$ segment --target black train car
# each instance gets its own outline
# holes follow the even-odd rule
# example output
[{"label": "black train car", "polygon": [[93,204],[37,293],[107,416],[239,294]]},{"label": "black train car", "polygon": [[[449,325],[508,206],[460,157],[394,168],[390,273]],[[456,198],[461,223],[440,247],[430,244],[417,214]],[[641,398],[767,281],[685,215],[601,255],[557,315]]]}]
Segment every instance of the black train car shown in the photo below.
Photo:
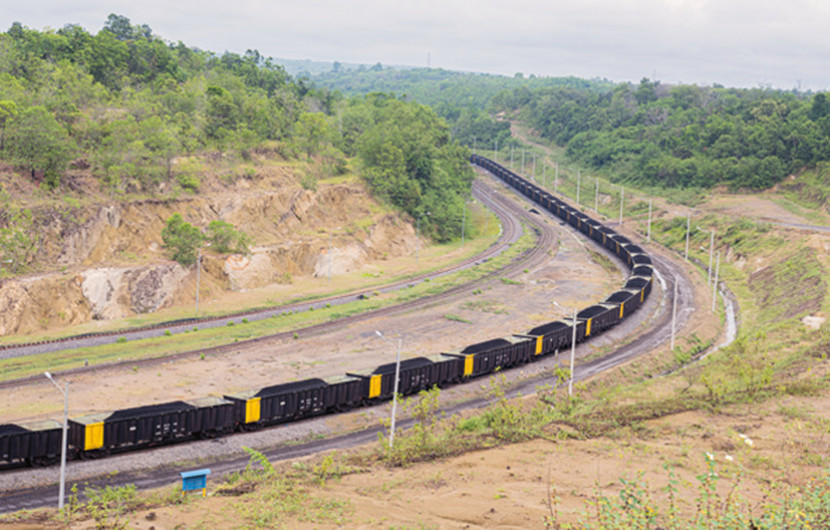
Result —
[{"label": "black train car", "polygon": [[637,276],[649,278],[653,276],[654,272],[653,265],[649,264],[644,264],[640,265],[638,264],[633,268],[631,273],[631,277],[637,277]]},{"label": "black train car", "polygon": [[224,398],[234,403],[234,422],[244,430],[256,429],[260,426],[282,422],[340,409],[345,409],[358,404],[362,397],[362,382],[357,378],[346,376],[336,376],[324,379],[317,378],[274,385],[260,389],[225,395]]},{"label": "black train car", "polygon": [[[534,328],[527,332],[527,335],[535,337],[541,337],[542,343],[542,353],[545,354],[555,353],[564,348],[571,346],[573,335],[573,328],[572,321],[557,320]],[[584,338],[586,322],[577,320],[577,325],[576,334],[578,342]]]},{"label": "black train car", "polygon": [[230,401],[215,397],[206,397],[185,401],[180,401],[88,415],[83,417],[69,420],[69,440],[71,445],[81,452],[81,456],[105,453],[115,450],[154,445],[197,436],[210,437],[233,431],[234,424],[233,405]]},{"label": "black train car", "polygon": [[632,276],[627,281],[623,289],[636,289],[641,291],[641,303],[643,303],[645,298],[648,297],[651,291],[653,281],[651,277]]},{"label": "black train car", "polygon": [[[434,386],[441,386],[459,379],[461,371],[461,365],[458,359],[438,355],[427,357],[419,357],[401,360],[400,367],[398,393],[404,395],[413,394],[430,388]],[[396,363],[388,363],[375,368],[351,373],[348,375],[361,379],[363,395],[369,400],[391,398],[394,392],[394,386]]]},{"label": "black train car", "polygon": [[641,306],[640,298],[641,290],[635,289],[624,289],[614,293],[607,298],[605,302],[611,304],[616,304],[620,306],[619,317],[620,321]]},{"label": "black train car", "polygon": [[509,336],[470,345],[459,351],[453,351],[443,354],[449,357],[453,357],[463,360],[463,377],[475,377],[493,372],[497,369],[510,367],[530,361],[534,356],[537,343],[535,338],[524,336]]},{"label": "black train car", "polygon": [[56,462],[61,455],[62,424],[52,420],[0,425],[0,464],[11,464],[48,465]]},{"label": "black train car", "polygon": [[619,322],[619,312],[618,305],[610,304],[598,304],[588,307],[578,312],[576,318],[585,320],[586,324],[585,333],[585,338],[598,334]]}]

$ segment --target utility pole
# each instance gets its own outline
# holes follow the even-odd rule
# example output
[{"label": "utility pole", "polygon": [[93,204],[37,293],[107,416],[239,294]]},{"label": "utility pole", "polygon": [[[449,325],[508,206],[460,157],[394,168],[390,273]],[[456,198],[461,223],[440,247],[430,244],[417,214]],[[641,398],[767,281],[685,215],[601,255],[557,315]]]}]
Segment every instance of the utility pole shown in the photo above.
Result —
[{"label": "utility pole", "polygon": [[543,159],[543,187],[547,188],[546,177],[546,163]]},{"label": "utility pole", "polygon": [[623,215],[624,193],[624,189],[622,184],[620,187],[620,206],[619,225],[622,226],[623,224]]},{"label": "utility pole", "polygon": [[595,213],[598,213],[598,199],[599,185],[598,178],[599,177],[595,178],[595,185],[596,183],[595,190],[595,205],[594,207]]},{"label": "utility pole", "polygon": [[525,151],[526,150],[522,149],[522,160],[521,171],[521,175],[524,176],[525,172]]},{"label": "utility pole", "polygon": [[513,164],[514,156],[514,148],[511,144],[510,157],[510,168],[512,172],[514,169],[514,162]]},{"label": "utility pole", "polygon": [[713,314],[716,310],[717,292],[717,288],[719,273],[720,251],[718,251],[717,256],[717,263],[715,271],[715,277],[712,285],[713,291],[712,299],[713,297],[712,308]]},{"label": "utility pole", "polygon": [[65,388],[61,388],[59,384],[54,379],[52,375],[48,371],[43,373],[58,389],[64,395],[64,417],[62,433],[61,452],[60,480],[59,487],[59,510],[63,510],[64,506],[65,492],[66,463],[67,449],[68,415],[69,382],[65,382]]},{"label": "utility pole", "polygon": [[532,178],[534,183],[537,181],[535,181],[536,161],[536,154],[534,151],[533,157],[533,161]]},{"label": "utility pole", "polygon": [[572,333],[572,344],[570,360],[570,375],[568,391],[569,398],[571,398],[573,393],[574,370],[575,354],[576,333],[577,327],[577,312],[574,308],[573,318]]},{"label": "utility pole", "polygon": [[[397,396],[398,395],[400,374],[400,360],[402,345],[402,339],[399,338],[397,342],[396,355],[396,364],[393,394],[393,404],[391,418],[391,423],[389,443],[390,450],[394,445],[394,441],[396,422]],[[394,346],[393,342],[382,334],[380,331],[376,330],[376,335],[384,340]]]},{"label": "utility pole", "polygon": [[580,203],[580,199],[581,177],[581,173],[579,168],[578,167],[577,174],[577,179],[576,196],[576,200],[577,206],[579,209]]},{"label": "utility pole", "polygon": [[558,166],[558,162],[559,161],[555,162],[555,170],[554,185],[554,189],[555,193],[558,193],[558,177],[559,171]]},{"label": "utility pole", "polygon": [[690,230],[690,214],[687,214],[687,228],[685,244],[685,251],[684,258],[687,263],[688,261],[689,248]]},{"label": "utility pole", "polygon": [[647,243],[650,242],[651,227],[652,209],[652,200],[649,200],[649,211],[648,215],[647,234]]},{"label": "utility pole", "polygon": [[712,267],[713,263],[714,245],[714,231],[712,229],[710,237],[710,251],[708,271],[707,284],[708,286],[712,280]]},{"label": "utility pole", "polygon": [[477,139],[478,138],[474,137],[474,142],[473,153],[476,154]]},{"label": "utility pole", "polygon": [[498,162],[497,156],[498,150],[498,139],[497,137],[494,141],[494,161],[497,162]]},{"label": "utility pole", "polygon": [[671,334],[670,349],[674,351],[675,341],[676,319],[677,302],[678,294],[678,279],[675,275],[674,282],[673,307],[672,312]]}]

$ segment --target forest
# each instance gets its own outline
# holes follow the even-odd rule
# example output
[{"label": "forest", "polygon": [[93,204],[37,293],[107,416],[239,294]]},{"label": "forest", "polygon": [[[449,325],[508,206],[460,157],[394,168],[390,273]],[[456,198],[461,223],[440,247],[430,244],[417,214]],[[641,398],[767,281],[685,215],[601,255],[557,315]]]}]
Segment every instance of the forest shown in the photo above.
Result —
[{"label": "forest", "polygon": [[615,86],[608,80],[587,80],[574,77],[540,77],[518,73],[512,77],[490,74],[449,71],[438,68],[401,68],[385,67],[379,63],[369,68],[345,68],[336,62],[330,71],[307,76],[314,85],[336,90],[348,95],[359,95],[374,92],[394,93],[408,101],[414,101],[430,106],[450,124],[453,137],[463,144],[472,148],[477,145],[489,149],[519,144],[510,136],[510,122],[494,118],[491,106],[493,98],[504,91],[512,91],[529,95],[538,90],[561,88],[589,92],[609,89]]},{"label": "forest", "polygon": [[725,185],[732,189],[765,189],[800,171],[830,160],[830,104],[823,93],[814,94],[779,91],[766,88],[744,89],[687,85],[668,85],[645,78],[638,85],[623,83],[602,91],[558,87],[531,91],[516,89],[502,91],[491,100],[493,110],[516,114],[544,137],[565,148],[569,158],[606,174],[613,180],[665,188],[709,187]]},{"label": "forest", "polygon": [[[215,154],[248,157],[256,150],[289,160],[313,161],[324,176],[342,174],[354,167],[376,194],[414,216],[430,211],[434,222],[424,226],[426,232],[442,241],[460,236],[460,223],[439,223],[469,195],[473,175],[466,162],[470,152],[451,137],[448,124],[427,106],[385,95],[343,97],[339,91],[315,88],[305,79],[292,79],[279,64],[255,51],[217,54],[160,38],[148,26],[133,24],[127,17],[111,14],[97,34],[71,23],[57,30],[37,31],[16,21],[0,38],[0,158],[22,178],[34,179],[45,190],[72,189],[72,173],[87,171],[113,198],[133,193],[159,195],[165,183],[185,192],[199,193],[199,172],[188,169],[187,158]],[[0,228],[12,221],[0,218]]]}]

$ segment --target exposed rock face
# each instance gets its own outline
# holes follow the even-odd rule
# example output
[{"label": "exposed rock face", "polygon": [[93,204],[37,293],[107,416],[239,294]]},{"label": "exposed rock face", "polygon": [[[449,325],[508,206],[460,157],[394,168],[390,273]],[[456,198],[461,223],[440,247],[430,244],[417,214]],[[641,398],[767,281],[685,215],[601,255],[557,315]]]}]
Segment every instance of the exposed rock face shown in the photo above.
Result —
[{"label": "exposed rock face", "polygon": [[35,329],[47,329],[51,327],[70,325],[88,321],[92,314],[92,308],[81,292],[81,277],[68,277],[64,274],[20,280],[6,280],[0,284],[0,335],[26,332]]},{"label": "exposed rock face", "polygon": [[[201,283],[238,292],[287,281],[290,277],[338,275],[350,272],[373,260],[412,253],[417,246],[413,227],[396,214],[377,214],[377,208],[364,188],[357,184],[339,184],[322,187],[317,193],[292,185],[279,185],[266,189],[239,190],[230,193],[101,205],[69,214],[56,210],[40,211],[38,262],[62,270],[23,279],[10,279],[0,283],[0,334],[17,334],[97,320],[111,320],[155,311],[176,303],[191,303],[195,294],[195,267],[184,268],[167,260],[160,235],[168,218],[177,211],[189,222],[203,229],[213,220],[225,220],[253,237],[257,246],[250,255],[220,256],[206,250],[201,269]],[[75,271],[71,276],[61,271],[71,268]],[[330,232],[332,252],[329,256]]]},{"label": "exposed rock face", "polygon": [[172,304],[176,292],[187,274],[184,268],[177,264],[164,264],[145,267],[91,269],[82,274],[82,291],[92,308],[92,318],[101,320],[121,318],[134,314],[152,312]]}]

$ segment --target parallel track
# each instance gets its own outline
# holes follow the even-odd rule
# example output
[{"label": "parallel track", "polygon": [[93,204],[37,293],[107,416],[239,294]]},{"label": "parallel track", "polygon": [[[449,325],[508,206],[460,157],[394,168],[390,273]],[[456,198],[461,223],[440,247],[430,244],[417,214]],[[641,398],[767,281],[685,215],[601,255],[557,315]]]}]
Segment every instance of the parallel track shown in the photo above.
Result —
[{"label": "parallel track", "polygon": [[169,332],[175,334],[190,330],[195,324],[202,328],[220,327],[232,322],[239,324],[243,317],[250,321],[260,320],[276,315],[289,312],[305,311],[312,307],[316,309],[328,305],[334,306],[368,297],[374,292],[388,292],[398,290],[423,281],[428,278],[437,278],[484,262],[500,254],[520,237],[521,231],[520,223],[503,206],[499,207],[497,203],[498,199],[483,183],[477,181],[473,183],[472,195],[488,205],[501,220],[503,229],[498,241],[480,254],[467,258],[443,270],[421,274],[385,285],[363,289],[348,294],[323,298],[310,302],[300,302],[293,304],[275,307],[254,309],[216,316],[182,319],[145,326],[101,332],[94,332],[54,339],[24,343],[0,345],[0,359],[113,343],[121,339],[134,340],[165,335]]}]

